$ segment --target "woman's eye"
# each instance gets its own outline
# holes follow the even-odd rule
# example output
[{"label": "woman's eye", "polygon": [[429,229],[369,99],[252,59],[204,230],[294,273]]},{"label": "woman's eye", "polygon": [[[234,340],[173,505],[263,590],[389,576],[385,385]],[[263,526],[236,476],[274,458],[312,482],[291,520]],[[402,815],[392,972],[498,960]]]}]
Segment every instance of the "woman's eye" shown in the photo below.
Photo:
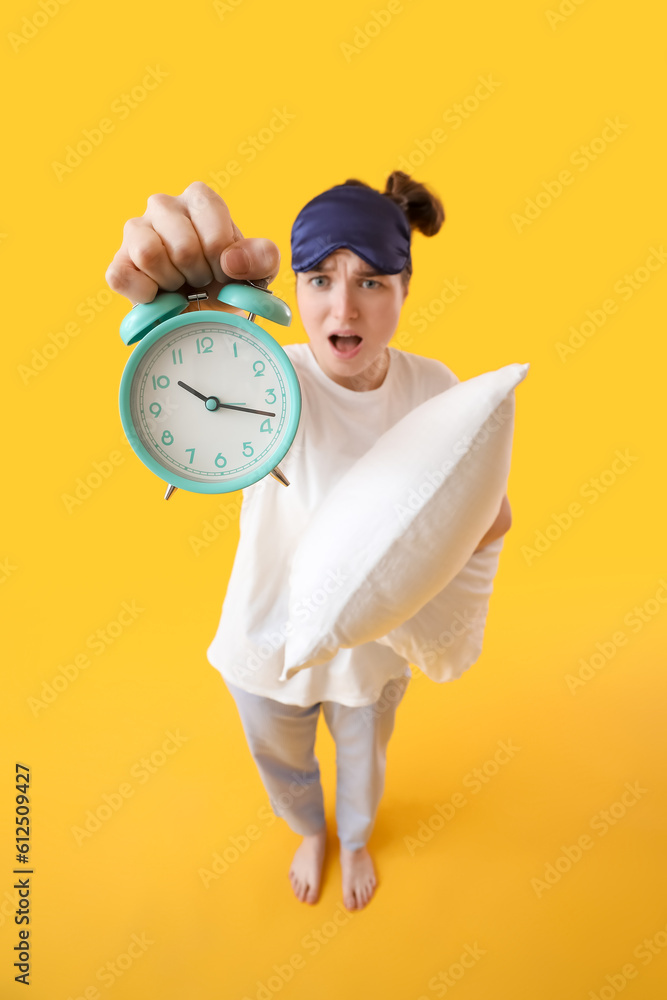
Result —
[{"label": "woman's eye", "polygon": [[[323,275],[316,275],[310,279],[310,283],[314,285],[314,287],[319,288],[325,287],[319,284],[314,283],[317,282],[322,281],[326,283],[327,277]],[[369,281],[372,287],[380,286],[380,282],[374,279],[363,279],[362,284],[367,284]]]}]

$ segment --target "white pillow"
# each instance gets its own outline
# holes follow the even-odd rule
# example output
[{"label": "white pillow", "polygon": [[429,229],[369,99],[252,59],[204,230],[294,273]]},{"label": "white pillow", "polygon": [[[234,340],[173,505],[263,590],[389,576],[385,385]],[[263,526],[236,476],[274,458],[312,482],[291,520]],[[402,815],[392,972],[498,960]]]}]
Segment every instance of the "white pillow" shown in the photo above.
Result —
[{"label": "white pillow", "polygon": [[490,597],[505,536],[500,536],[473,554],[463,568],[445,588],[408,620],[376,641],[381,644],[386,645],[418,667],[432,680],[439,683],[455,680],[474,664],[481,654]]},{"label": "white pillow", "polygon": [[[525,378],[530,365],[515,363],[461,382],[422,403],[390,428],[342,477],[312,517],[294,555],[290,577],[290,622],[281,681],[288,679],[302,669],[327,662],[339,650],[382,638],[412,617],[461,571],[499,512],[509,476],[513,428],[515,386]],[[303,606],[312,609],[304,622]]]}]

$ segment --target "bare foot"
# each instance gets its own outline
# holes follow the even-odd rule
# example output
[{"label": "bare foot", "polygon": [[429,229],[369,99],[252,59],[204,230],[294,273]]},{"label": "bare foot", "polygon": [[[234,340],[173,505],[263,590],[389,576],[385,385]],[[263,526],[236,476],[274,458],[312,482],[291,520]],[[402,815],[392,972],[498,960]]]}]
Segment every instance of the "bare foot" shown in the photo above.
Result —
[{"label": "bare foot", "polygon": [[370,900],[377,884],[374,867],[370,856],[365,846],[353,851],[344,848],[341,844],[340,852],[342,875],[343,901],[348,910],[359,909],[363,908]]},{"label": "bare foot", "polygon": [[323,826],[316,834],[305,836],[296,851],[289,872],[289,877],[294,893],[300,901],[313,904],[318,900],[322,868],[325,854],[326,840],[326,826]]}]

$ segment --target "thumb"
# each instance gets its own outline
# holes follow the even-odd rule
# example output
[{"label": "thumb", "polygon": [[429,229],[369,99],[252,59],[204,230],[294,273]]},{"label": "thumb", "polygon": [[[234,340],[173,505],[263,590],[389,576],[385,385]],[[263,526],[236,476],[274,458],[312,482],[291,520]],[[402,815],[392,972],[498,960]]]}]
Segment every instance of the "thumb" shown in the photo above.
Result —
[{"label": "thumb", "polygon": [[264,238],[242,238],[229,245],[221,255],[220,262],[224,273],[233,278],[254,279],[268,278],[272,280],[276,277],[280,266],[280,251],[274,242]]}]

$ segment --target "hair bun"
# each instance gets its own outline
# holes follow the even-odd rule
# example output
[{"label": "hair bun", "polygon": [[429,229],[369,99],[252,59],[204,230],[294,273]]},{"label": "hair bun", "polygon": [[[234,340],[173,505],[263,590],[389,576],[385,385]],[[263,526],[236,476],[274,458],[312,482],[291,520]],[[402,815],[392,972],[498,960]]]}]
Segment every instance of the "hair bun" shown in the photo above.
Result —
[{"label": "hair bun", "polygon": [[396,202],[406,214],[411,227],[428,236],[435,235],[440,229],[445,219],[445,214],[443,206],[439,198],[425,185],[414,180],[402,170],[395,170],[387,179],[384,194]]},{"label": "hair bun", "polygon": [[402,171],[398,170],[392,173],[387,180],[384,193],[399,205],[407,214],[410,202],[406,189],[406,183],[410,183],[410,177]]}]

